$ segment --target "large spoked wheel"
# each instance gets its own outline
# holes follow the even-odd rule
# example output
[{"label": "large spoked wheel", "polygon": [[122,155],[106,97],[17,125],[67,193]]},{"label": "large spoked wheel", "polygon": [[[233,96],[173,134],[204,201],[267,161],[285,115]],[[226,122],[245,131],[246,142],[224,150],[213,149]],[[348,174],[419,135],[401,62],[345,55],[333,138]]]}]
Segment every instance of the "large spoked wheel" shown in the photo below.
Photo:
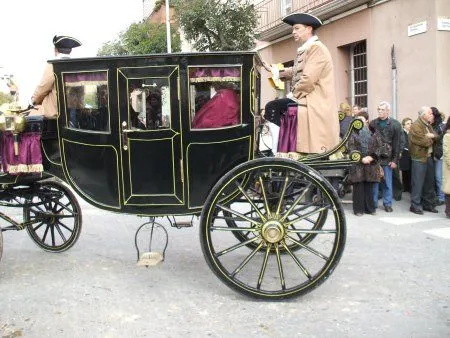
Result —
[{"label": "large spoked wheel", "polygon": [[48,181],[39,183],[36,194],[31,200],[31,205],[24,208],[24,221],[30,222],[27,227],[27,232],[35,243],[40,247],[47,251],[54,252],[62,252],[67,250],[73,246],[80,236],[82,225],[82,218],[81,209],[73,193],[64,185],[56,181]]},{"label": "large spoked wheel", "polygon": [[[345,218],[342,205],[334,189],[320,173],[302,164],[288,159],[265,158],[247,162],[233,169],[218,181],[210,193],[203,208],[201,219],[200,237],[203,253],[208,264],[215,274],[227,285],[245,295],[265,299],[285,299],[305,294],[324,282],[337,265],[344,250],[346,234]],[[262,197],[262,201],[255,203],[253,195],[248,193],[252,186]]]}]

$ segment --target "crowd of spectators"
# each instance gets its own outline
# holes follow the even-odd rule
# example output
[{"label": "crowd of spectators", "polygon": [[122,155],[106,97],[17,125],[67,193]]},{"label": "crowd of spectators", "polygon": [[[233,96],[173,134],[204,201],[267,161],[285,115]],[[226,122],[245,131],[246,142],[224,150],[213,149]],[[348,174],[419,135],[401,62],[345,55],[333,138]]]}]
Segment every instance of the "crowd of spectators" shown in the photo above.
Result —
[{"label": "crowd of spectators", "polygon": [[347,181],[352,187],[353,210],[356,216],[367,214],[375,215],[381,199],[384,211],[389,213],[394,210],[394,200],[402,200],[402,193],[408,193],[411,201],[410,212],[423,216],[424,212],[438,213],[437,206],[444,205],[446,217],[450,219],[450,120],[435,107],[424,106],[418,111],[418,115],[404,118],[401,122],[391,117],[391,106],[387,101],[381,101],[377,107],[377,116],[370,121],[367,108],[361,108],[356,105],[351,107],[346,103],[341,103],[340,107],[341,119],[341,137],[344,137],[353,119],[361,119],[364,123],[364,127],[356,133],[351,134],[347,144],[349,151],[356,150],[360,151],[362,155],[361,162],[352,166],[349,171]]}]

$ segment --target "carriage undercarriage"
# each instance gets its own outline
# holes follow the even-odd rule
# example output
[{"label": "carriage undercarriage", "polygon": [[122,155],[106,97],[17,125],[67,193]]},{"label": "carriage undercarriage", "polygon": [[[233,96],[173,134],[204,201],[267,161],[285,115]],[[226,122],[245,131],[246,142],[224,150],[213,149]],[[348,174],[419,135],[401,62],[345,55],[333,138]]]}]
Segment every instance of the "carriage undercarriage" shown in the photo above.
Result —
[{"label": "carriage undercarriage", "polygon": [[[338,263],[344,249],[346,232],[345,219],[342,205],[337,194],[329,182],[317,171],[310,167],[288,159],[263,158],[244,163],[228,173],[217,183],[208,196],[200,217],[200,240],[204,256],[213,273],[232,289],[251,297],[266,299],[283,299],[297,296],[310,291],[326,280]],[[7,207],[23,208],[23,222],[19,223],[0,212],[0,218],[12,224],[1,231],[26,230],[34,242],[43,249],[50,252],[62,252],[72,247],[80,236],[82,220],[81,209],[72,192],[65,185],[53,179],[22,186],[8,187],[1,192],[2,206]],[[138,261],[147,266],[163,262],[167,245],[167,238],[162,250],[156,251],[151,250],[154,231],[167,232],[154,217],[144,225],[151,230],[147,250],[138,251]],[[173,223],[178,227],[189,226],[193,223]],[[0,250],[3,241],[0,236]]]}]

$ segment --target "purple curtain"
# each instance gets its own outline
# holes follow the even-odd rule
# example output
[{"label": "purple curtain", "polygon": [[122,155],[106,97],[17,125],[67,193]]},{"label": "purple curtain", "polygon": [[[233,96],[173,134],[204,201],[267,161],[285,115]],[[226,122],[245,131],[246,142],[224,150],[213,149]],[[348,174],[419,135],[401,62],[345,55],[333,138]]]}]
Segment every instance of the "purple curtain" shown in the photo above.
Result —
[{"label": "purple curtain", "polygon": [[43,172],[41,144],[41,134],[38,132],[25,132],[18,135],[19,147],[19,151],[18,155],[15,155],[14,148],[14,135],[10,132],[3,132],[2,143],[2,162],[4,171],[14,175],[15,174],[37,172]]},{"label": "purple curtain", "polygon": [[190,77],[191,79],[200,78],[212,78],[235,77],[239,77],[240,75],[240,69],[236,67],[198,67],[200,68],[195,68],[191,69],[190,73]]},{"label": "purple curtain", "polygon": [[74,73],[64,74],[64,82],[67,83],[82,82],[86,81],[99,82],[107,81],[107,72],[105,71],[101,71],[97,72],[86,72]]},{"label": "purple curtain", "polygon": [[283,153],[296,152],[297,134],[297,106],[289,106],[286,114],[281,115],[280,120],[280,130],[279,134],[278,147],[277,151]]}]

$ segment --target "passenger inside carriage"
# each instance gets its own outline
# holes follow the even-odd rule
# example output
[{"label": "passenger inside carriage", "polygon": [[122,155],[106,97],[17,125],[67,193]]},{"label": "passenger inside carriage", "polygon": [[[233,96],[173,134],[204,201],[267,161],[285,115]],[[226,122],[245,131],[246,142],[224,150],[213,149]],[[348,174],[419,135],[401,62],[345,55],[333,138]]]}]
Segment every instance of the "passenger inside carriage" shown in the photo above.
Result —
[{"label": "passenger inside carriage", "polygon": [[196,67],[190,70],[191,109],[192,123],[192,129],[202,129],[226,127],[240,124],[240,69],[236,67]]},{"label": "passenger inside carriage", "polygon": [[147,129],[159,129],[162,125],[162,110],[161,95],[156,92],[151,92],[149,96],[147,97],[146,102],[146,119]]},{"label": "passenger inside carriage", "polygon": [[235,125],[239,123],[240,99],[232,83],[225,82],[227,83],[216,83],[213,85],[214,93],[211,99],[202,105],[195,114],[192,124],[192,129],[212,128],[216,128]]}]

